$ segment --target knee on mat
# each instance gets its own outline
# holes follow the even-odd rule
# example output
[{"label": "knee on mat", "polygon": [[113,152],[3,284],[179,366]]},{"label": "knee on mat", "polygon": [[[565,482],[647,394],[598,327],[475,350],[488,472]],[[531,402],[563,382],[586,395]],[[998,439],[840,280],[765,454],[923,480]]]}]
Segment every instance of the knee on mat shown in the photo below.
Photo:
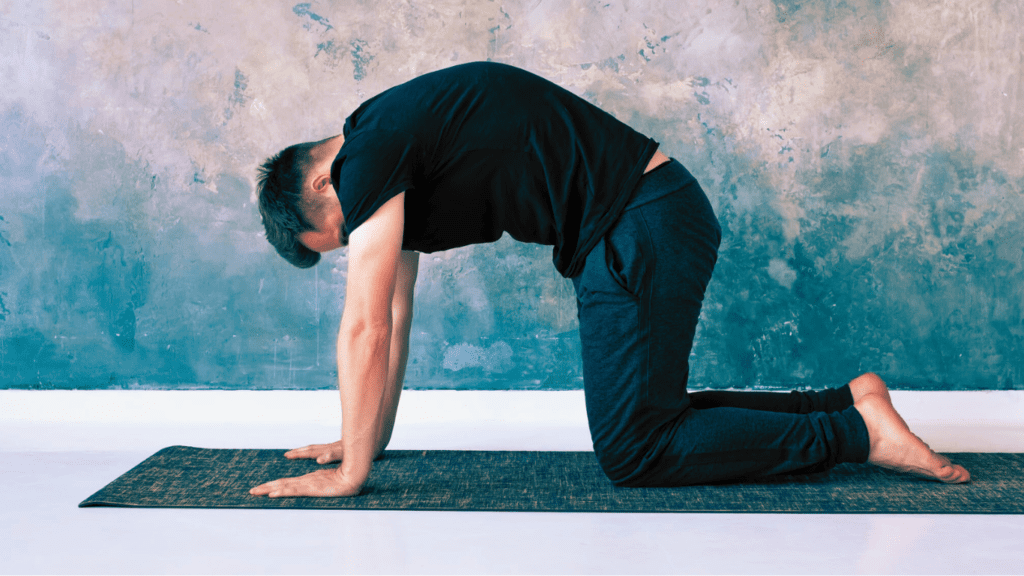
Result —
[{"label": "knee on mat", "polygon": [[605,448],[601,449],[595,446],[595,454],[603,471],[613,485],[621,487],[633,486],[637,478],[639,470],[639,464],[643,459],[643,454],[636,451],[613,450]]},{"label": "knee on mat", "polygon": [[648,443],[637,443],[635,448],[612,448],[595,446],[595,454],[604,473],[615,487],[645,487],[684,486],[702,484],[712,481],[727,480],[729,475],[717,475],[710,471],[706,462],[699,458],[679,458],[667,460],[663,457],[654,457],[648,452]]},{"label": "knee on mat", "polygon": [[704,483],[705,479],[700,473],[700,467],[684,467],[675,467],[671,470],[660,470],[655,467],[642,470],[637,467],[629,467],[619,470],[614,470],[610,474],[608,469],[604,469],[605,474],[613,485],[620,488],[657,487],[677,487]]}]

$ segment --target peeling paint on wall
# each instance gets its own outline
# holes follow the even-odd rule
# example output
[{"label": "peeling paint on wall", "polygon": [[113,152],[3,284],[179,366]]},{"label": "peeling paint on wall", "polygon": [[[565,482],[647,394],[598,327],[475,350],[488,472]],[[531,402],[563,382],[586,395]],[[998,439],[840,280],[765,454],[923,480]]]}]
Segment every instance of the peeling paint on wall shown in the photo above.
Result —
[{"label": "peeling paint on wall", "polygon": [[[138,4],[120,0],[93,0],[79,3],[15,2],[0,7],[0,66],[7,80],[0,98],[0,387],[118,387],[326,388],[336,386],[333,340],[343,303],[347,254],[333,253],[311,272],[290,268],[265,242],[255,205],[254,170],[262,159],[289,144],[338,134],[346,116],[366,98],[417,75],[463,62],[491,59],[519,66],[554,80],[652,137],[699,178],[723,224],[723,244],[692,354],[691,386],[722,388],[824,387],[842,384],[862,371],[877,371],[898,389],[1024,389],[1024,197],[1024,7],[994,0],[817,3],[791,0],[695,3],[563,0],[465,3],[457,0],[356,2]],[[501,241],[422,257],[406,385],[441,388],[579,388],[582,383],[574,292],[550,265],[550,248]]]}]

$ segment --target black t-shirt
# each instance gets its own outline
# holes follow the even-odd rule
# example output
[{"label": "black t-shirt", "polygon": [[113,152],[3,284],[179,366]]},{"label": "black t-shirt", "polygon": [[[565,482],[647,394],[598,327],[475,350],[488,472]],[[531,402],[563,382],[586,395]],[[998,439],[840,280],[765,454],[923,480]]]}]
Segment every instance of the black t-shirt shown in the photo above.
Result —
[{"label": "black t-shirt", "polygon": [[553,262],[565,278],[579,274],[587,254],[619,216],[658,144],[576,95],[532,73],[499,63],[478,62],[459,65],[424,75],[380,93],[363,103],[345,120],[343,145],[330,170],[349,233],[388,200],[406,190],[403,249],[427,253],[497,240],[507,231],[516,240],[553,246]]}]

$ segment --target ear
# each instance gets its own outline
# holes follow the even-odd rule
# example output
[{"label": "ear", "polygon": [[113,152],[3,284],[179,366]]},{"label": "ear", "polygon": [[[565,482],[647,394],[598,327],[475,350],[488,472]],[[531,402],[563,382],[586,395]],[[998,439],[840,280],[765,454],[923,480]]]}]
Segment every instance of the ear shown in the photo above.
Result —
[{"label": "ear", "polygon": [[320,173],[313,178],[312,185],[313,191],[317,194],[323,194],[331,191],[333,185],[329,174],[325,173]]}]

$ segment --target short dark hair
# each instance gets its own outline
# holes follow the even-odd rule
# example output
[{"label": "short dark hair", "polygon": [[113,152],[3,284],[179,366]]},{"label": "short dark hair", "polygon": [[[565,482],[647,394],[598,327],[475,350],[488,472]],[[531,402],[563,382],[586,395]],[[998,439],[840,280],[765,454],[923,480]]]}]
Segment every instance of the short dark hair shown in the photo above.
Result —
[{"label": "short dark hair", "polygon": [[313,143],[291,145],[265,161],[259,169],[257,180],[258,205],[268,240],[278,253],[290,263],[299,268],[309,268],[319,262],[321,255],[298,242],[298,235],[303,232],[316,229],[303,212],[303,208],[308,208],[303,196],[307,172],[313,161],[310,153]]}]

